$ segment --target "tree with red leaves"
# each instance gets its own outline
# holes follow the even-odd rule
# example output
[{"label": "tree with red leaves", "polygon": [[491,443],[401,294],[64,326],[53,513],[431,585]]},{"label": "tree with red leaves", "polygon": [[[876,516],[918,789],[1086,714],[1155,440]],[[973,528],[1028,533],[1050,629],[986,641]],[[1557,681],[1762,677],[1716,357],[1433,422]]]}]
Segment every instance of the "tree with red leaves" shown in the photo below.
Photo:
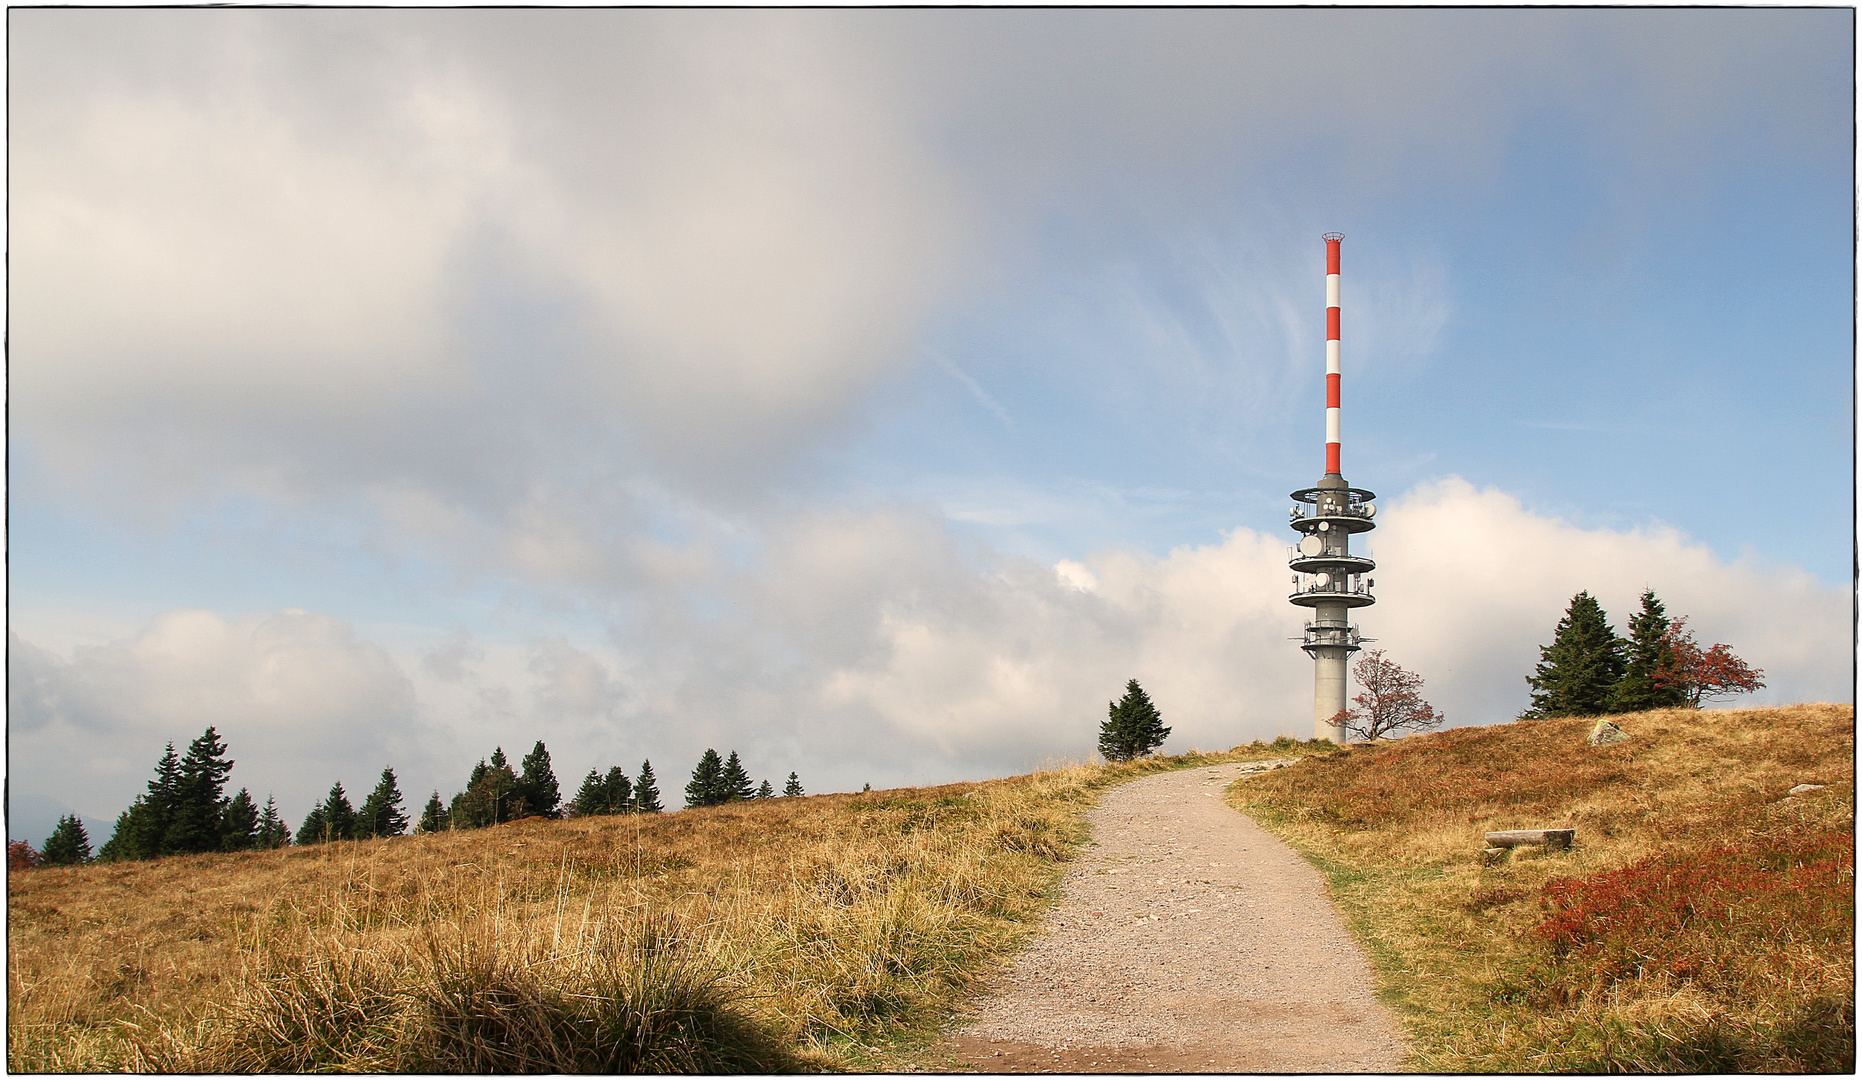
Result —
[{"label": "tree with red leaves", "polygon": [[1356,706],[1343,712],[1344,723],[1351,734],[1369,740],[1388,737],[1390,733],[1403,730],[1423,730],[1441,724],[1445,718],[1420,696],[1423,679],[1385,658],[1383,650],[1367,649],[1356,662],[1353,672],[1363,690],[1353,698]]},{"label": "tree with red leaves", "polygon": [[33,869],[39,865],[41,857],[29,842],[21,840],[9,841],[7,852],[7,868],[9,872]]},{"label": "tree with red leaves", "polygon": [[1673,653],[1673,662],[1656,673],[1657,685],[1678,688],[1689,705],[1698,708],[1704,700],[1750,692],[1764,687],[1763,670],[1751,667],[1735,654],[1727,644],[1717,643],[1706,649],[1701,649],[1692,632],[1685,629],[1687,616],[1674,619],[1666,634],[1667,644]]}]

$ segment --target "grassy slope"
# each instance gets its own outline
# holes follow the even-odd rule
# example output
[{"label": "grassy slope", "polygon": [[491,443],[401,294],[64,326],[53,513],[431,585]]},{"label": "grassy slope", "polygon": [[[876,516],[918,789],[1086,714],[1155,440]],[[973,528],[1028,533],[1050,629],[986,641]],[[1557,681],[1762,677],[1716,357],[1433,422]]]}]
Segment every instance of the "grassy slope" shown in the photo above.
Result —
[{"label": "grassy slope", "polygon": [[[1372,954],[1388,999],[1406,1019],[1419,1046],[1415,1067],[1443,1071],[1848,1071],[1854,1067],[1854,711],[1850,706],[1814,705],[1733,711],[1670,710],[1617,718],[1633,738],[1612,748],[1586,745],[1590,720],[1565,720],[1459,729],[1339,754],[1236,783],[1229,800],[1292,843],[1328,873],[1334,895]],[[1564,853],[1529,848],[1491,863],[1480,854],[1486,830],[1575,826],[1576,848]],[[1787,793],[1797,783],[1825,783],[1826,789],[1794,799]]]},{"label": "grassy slope", "polygon": [[[9,876],[8,1063],[16,1072],[151,1068],[178,1071],[760,1071],[935,1066],[932,1038],[962,995],[1028,934],[1084,831],[1083,815],[1100,787],[1149,772],[1228,759],[1226,754],[1068,768],[986,783],[758,802],[663,815],[520,822],[481,831],[22,873]],[[1247,757],[1294,751],[1259,747]]]}]

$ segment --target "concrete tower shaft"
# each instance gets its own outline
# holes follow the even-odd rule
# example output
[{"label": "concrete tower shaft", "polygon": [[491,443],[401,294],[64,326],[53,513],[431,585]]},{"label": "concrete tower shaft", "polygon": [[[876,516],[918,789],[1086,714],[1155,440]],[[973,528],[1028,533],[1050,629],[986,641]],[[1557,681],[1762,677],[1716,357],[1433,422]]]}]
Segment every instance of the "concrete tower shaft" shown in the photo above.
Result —
[{"label": "concrete tower shaft", "polygon": [[1302,537],[1289,556],[1295,590],[1288,599],[1295,605],[1311,609],[1314,617],[1306,624],[1301,646],[1315,661],[1314,735],[1343,745],[1348,735],[1339,715],[1346,709],[1349,657],[1360,648],[1360,632],[1349,624],[1349,611],[1375,603],[1368,574],[1376,568],[1371,558],[1350,552],[1350,536],[1374,529],[1374,492],[1350,487],[1340,472],[1340,233],[1326,233],[1327,250],[1326,473],[1315,487],[1294,491],[1290,524]]}]

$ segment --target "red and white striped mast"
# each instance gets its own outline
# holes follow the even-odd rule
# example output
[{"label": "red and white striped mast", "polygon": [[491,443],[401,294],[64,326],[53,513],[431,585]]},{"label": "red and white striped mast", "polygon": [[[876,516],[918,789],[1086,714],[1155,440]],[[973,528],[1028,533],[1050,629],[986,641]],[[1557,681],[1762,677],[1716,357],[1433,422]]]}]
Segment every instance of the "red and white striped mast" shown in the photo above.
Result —
[{"label": "red and white striped mast", "polygon": [[1349,552],[1349,536],[1373,529],[1374,493],[1347,485],[1340,467],[1341,347],[1340,233],[1328,232],[1324,236],[1326,247],[1326,472],[1316,486],[1292,493],[1291,526],[1303,536],[1289,557],[1295,588],[1289,602],[1313,610],[1313,619],[1306,623],[1301,647],[1315,660],[1314,736],[1342,744],[1348,739],[1345,721],[1348,661],[1361,642],[1358,630],[1349,624],[1349,610],[1374,604],[1368,573],[1376,568],[1371,559]]}]

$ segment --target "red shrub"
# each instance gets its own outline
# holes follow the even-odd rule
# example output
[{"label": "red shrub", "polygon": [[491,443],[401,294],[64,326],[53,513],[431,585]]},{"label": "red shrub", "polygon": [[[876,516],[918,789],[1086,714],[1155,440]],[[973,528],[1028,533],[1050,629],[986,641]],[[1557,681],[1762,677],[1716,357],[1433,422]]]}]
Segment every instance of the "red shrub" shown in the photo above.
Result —
[{"label": "red shrub", "polygon": [[1679,855],[1662,855],[1581,879],[1559,878],[1545,884],[1540,905],[1552,913],[1535,930],[1550,946],[1560,972],[1553,982],[1572,992],[1596,981],[1609,982],[1659,974],[1692,981],[1708,990],[1734,991],[1771,984],[1823,983],[1842,974],[1830,965],[1853,952],[1854,862],[1853,835],[1846,830],[1789,836],[1773,842],[1720,847]]},{"label": "red shrub", "polygon": [[7,868],[9,872],[31,869],[39,865],[41,856],[26,840],[9,841],[8,847]]}]

